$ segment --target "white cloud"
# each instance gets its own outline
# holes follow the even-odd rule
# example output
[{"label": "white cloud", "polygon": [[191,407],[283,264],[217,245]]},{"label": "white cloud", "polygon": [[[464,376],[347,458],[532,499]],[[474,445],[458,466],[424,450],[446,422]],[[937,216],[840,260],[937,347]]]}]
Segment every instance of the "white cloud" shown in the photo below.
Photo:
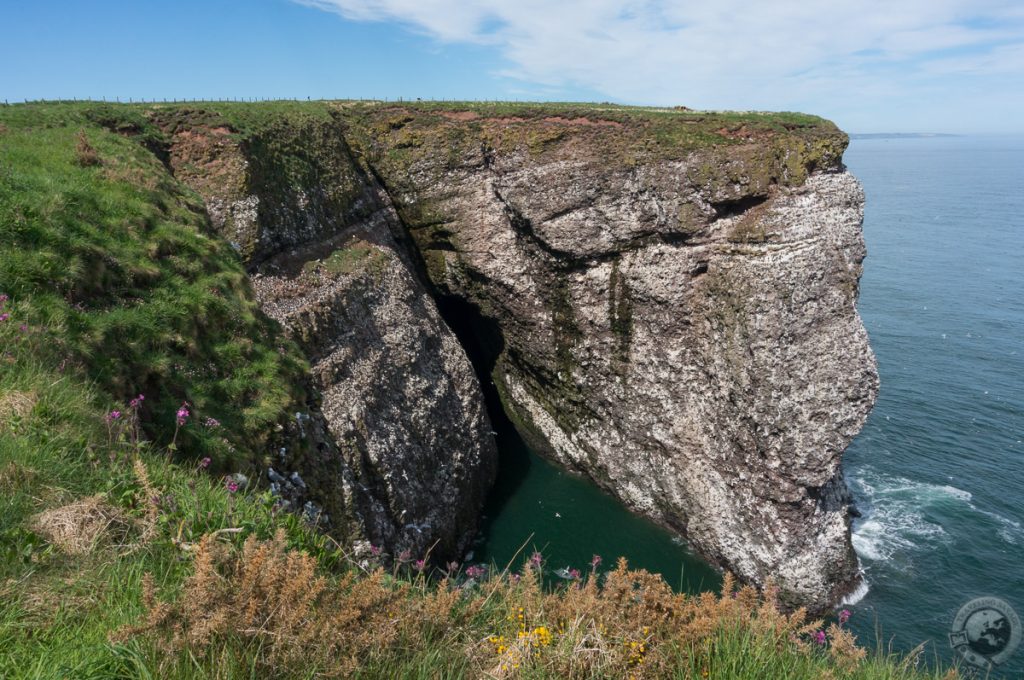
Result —
[{"label": "white cloud", "polygon": [[862,109],[866,98],[876,106],[914,108],[924,105],[923,97],[942,98],[934,79],[964,77],[1003,78],[993,85],[992,97],[1019,101],[1023,71],[1019,56],[1024,42],[1024,16],[1017,0],[828,0],[818,3],[799,0],[486,0],[294,0],[302,4],[332,11],[350,20],[396,22],[443,43],[464,43],[491,46],[508,62],[502,75],[540,86],[582,87],[621,101],[687,105],[705,108],[811,109],[827,114]]}]

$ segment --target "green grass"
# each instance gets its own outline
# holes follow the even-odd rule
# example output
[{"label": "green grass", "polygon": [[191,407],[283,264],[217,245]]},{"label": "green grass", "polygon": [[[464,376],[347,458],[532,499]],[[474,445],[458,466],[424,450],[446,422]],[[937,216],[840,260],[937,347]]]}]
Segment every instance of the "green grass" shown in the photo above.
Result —
[{"label": "green grass", "polygon": [[322,259],[309,261],[302,267],[306,273],[311,274],[321,269],[329,275],[347,275],[368,270],[373,271],[386,265],[388,259],[378,247],[361,240],[357,240],[333,251]]},{"label": "green grass", "polygon": [[4,412],[0,435],[0,677],[141,677],[132,669],[142,657],[134,645],[122,649],[107,643],[108,632],[134,621],[141,614],[140,587],[142,574],[149,571],[164,586],[180,583],[190,567],[174,541],[194,542],[202,534],[226,527],[240,527],[244,534],[270,535],[279,527],[286,527],[295,545],[322,555],[331,564],[327,539],[305,527],[295,516],[275,516],[269,496],[255,491],[239,495],[229,493],[217,476],[169,462],[163,451],[145,444],[139,452],[162,499],[156,538],[134,552],[105,547],[85,556],[64,555],[33,529],[32,517],[46,509],[99,493],[132,518],[144,518],[147,500],[129,462],[137,451],[125,441],[111,441],[103,418],[110,400],[75,369],[56,370],[51,364],[57,357],[47,335],[37,330],[24,333],[9,321],[0,326],[0,341],[5,363],[0,376],[0,396],[27,394],[32,406],[17,416]]},{"label": "green grass", "polygon": [[[154,440],[170,440],[177,406],[186,400],[197,414],[222,421],[224,429],[214,432],[195,427],[183,433],[182,448],[195,458],[211,456],[216,467],[232,467],[248,451],[264,449],[269,434],[300,398],[306,364],[295,346],[259,311],[237,253],[210,230],[201,200],[177,181],[139,139],[114,132],[91,122],[98,110],[73,105],[31,116],[19,107],[0,108],[0,223],[0,292],[10,295],[13,320],[45,330],[64,364],[79,366],[113,399],[124,402],[140,393],[147,395],[143,421]],[[81,168],[75,157],[79,130],[100,157],[102,165]],[[143,126],[133,109],[124,108],[126,124]],[[157,134],[146,129],[147,141]],[[111,113],[102,116],[111,125]]]}]

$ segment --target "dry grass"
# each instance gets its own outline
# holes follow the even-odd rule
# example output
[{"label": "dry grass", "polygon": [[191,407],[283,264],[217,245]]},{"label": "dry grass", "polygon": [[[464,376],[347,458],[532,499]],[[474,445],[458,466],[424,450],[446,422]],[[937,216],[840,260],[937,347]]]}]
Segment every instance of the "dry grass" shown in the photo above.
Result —
[{"label": "dry grass", "polygon": [[27,487],[37,476],[37,471],[15,461],[8,461],[0,470],[0,492],[7,494],[12,494]]},{"label": "dry grass", "polygon": [[[660,678],[679,673],[680,659],[708,654],[723,630],[741,630],[768,646],[807,655],[827,653],[810,642],[810,635],[822,628],[822,621],[807,622],[805,613],[780,614],[772,589],[762,594],[748,587],[735,590],[732,578],[727,576],[722,594],[691,596],[676,593],[658,576],[642,570],[630,570],[624,560],[601,580],[591,577],[556,592],[544,589],[537,573],[527,566],[519,577],[499,576],[469,589],[445,580],[432,585],[395,579],[379,570],[360,576],[355,570],[335,580],[319,575],[316,561],[305,553],[288,550],[281,532],[269,542],[249,537],[238,550],[208,534],[194,551],[194,571],[175,600],[158,598],[150,578],[145,579],[146,621],[114,634],[117,641],[140,635],[153,636],[171,656],[186,650],[199,658],[218,643],[240,642],[258,655],[270,673],[315,670],[317,674],[344,677],[392,655],[439,646],[458,650],[479,677],[501,679],[532,673],[561,678]],[[866,656],[849,632],[834,624],[828,631],[831,644],[827,651],[839,669],[854,669]]]},{"label": "dry grass", "polygon": [[102,161],[96,151],[89,142],[84,130],[80,130],[77,134],[75,157],[77,164],[83,167],[90,167],[102,165]]},{"label": "dry grass", "polygon": [[13,429],[15,425],[28,417],[37,403],[37,395],[32,392],[11,390],[0,396],[0,431]]},{"label": "dry grass", "polygon": [[135,525],[123,512],[107,503],[102,495],[95,495],[64,506],[44,511],[32,520],[31,525],[34,530],[60,551],[70,555],[86,555],[101,545],[124,546]]},{"label": "dry grass", "polygon": [[156,533],[157,523],[159,512],[158,504],[159,492],[151,481],[146,467],[141,458],[136,457],[133,462],[133,469],[136,479],[141,487],[144,495],[145,518],[141,521],[142,529],[139,543],[144,544],[149,542]]}]

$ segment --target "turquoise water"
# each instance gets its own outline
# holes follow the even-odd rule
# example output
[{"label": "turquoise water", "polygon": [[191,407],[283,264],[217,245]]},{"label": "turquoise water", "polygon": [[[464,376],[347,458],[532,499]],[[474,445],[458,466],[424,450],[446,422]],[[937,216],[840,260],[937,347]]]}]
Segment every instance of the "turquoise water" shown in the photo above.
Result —
[{"label": "turquoise water", "polygon": [[[882,384],[879,400],[865,428],[846,454],[846,470],[864,517],[855,524],[854,543],[867,574],[869,592],[851,608],[853,626],[863,641],[874,646],[876,625],[882,632],[882,644],[905,652],[929,640],[928,657],[950,658],[946,635],[958,607],[973,597],[992,594],[1007,600],[1024,616],[1024,329],[1024,138],[964,138],[853,140],[845,160],[868,192],[864,230],[868,252],[859,306],[879,362]],[[550,566],[585,568],[593,554],[626,556],[632,564],[662,573],[674,585],[690,591],[719,584],[717,575],[660,528],[633,515],[591,485],[548,464],[529,451],[506,421],[497,425],[504,462],[475,559],[506,564],[521,546],[542,548]],[[1012,678],[1024,671],[1024,649],[1004,668]]]},{"label": "turquoise water", "polygon": [[717,589],[721,582],[718,573],[691,553],[679,539],[657,525],[630,512],[587,480],[560,469],[537,455],[524,443],[509,422],[495,417],[502,463],[495,489],[486,508],[481,542],[474,551],[474,559],[487,563],[493,561],[501,567],[511,563],[517,566],[538,549],[546,560],[546,575],[553,578],[553,571],[568,567],[587,572],[594,555],[602,557],[601,571],[614,568],[618,556],[626,557],[630,566],[662,574],[673,587],[688,592]]},{"label": "turquoise water", "polygon": [[[856,498],[865,515],[854,527],[854,544],[868,575],[869,592],[855,607],[855,626],[864,639],[872,639],[876,618],[886,640],[905,650],[931,640],[941,655],[948,655],[946,635],[958,608],[971,597],[999,595],[1024,615],[1024,273],[1024,138],[965,137],[892,140],[854,140],[846,156],[847,165],[865,186],[867,201],[864,229],[869,253],[862,282],[860,309],[878,359],[882,385],[878,401],[867,424],[848,451],[844,462]],[[1005,668],[1013,678],[1024,672],[1023,649]]]}]

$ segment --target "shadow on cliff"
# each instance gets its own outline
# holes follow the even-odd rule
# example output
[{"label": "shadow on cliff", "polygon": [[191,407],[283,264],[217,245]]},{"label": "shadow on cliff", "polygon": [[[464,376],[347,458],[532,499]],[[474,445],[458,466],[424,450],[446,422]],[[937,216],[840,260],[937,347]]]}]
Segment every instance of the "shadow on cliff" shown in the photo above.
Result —
[{"label": "shadow on cliff", "polygon": [[466,352],[481,385],[489,418],[496,436],[496,442],[499,453],[499,467],[497,477],[483,509],[484,518],[481,524],[481,532],[486,534],[490,518],[498,516],[507,503],[516,493],[528,474],[531,463],[529,448],[504,410],[499,393],[492,379],[492,373],[504,347],[504,339],[497,322],[483,315],[477,306],[461,298],[438,295],[435,299],[439,312]]}]

